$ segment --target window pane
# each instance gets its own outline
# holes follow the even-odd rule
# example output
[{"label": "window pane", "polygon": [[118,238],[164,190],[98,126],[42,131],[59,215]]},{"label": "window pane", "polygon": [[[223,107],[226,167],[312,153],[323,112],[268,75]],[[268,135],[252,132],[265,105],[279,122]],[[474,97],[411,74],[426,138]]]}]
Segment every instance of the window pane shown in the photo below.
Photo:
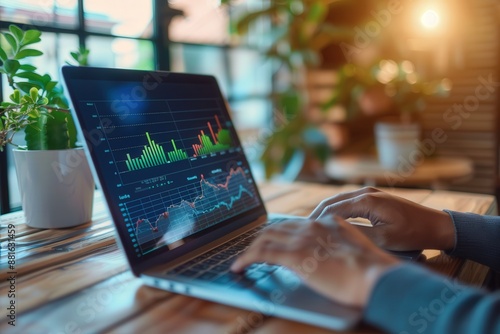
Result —
[{"label": "window pane", "polygon": [[153,27],[152,23],[153,13],[153,5],[152,0],[84,0],[85,20],[86,29],[90,31],[121,36],[150,38],[153,34]]},{"label": "window pane", "polygon": [[87,39],[86,47],[90,50],[89,60],[89,64],[93,66],[104,67],[116,67],[149,70],[154,69],[154,50],[153,43],[149,41],[118,38],[96,37],[92,36]]},{"label": "window pane", "polygon": [[77,4],[77,0],[27,0],[2,0],[0,7],[0,20],[12,21],[18,23],[33,26],[32,28],[47,26],[48,25],[69,28],[73,28],[78,25]]},{"label": "window pane", "polygon": [[183,45],[181,44],[172,44],[170,49],[171,55],[171,71],[214,75],[218,81],[224,96],[226,97],[230,94],[228,82],[227,64],[226,59],[225,50],[222,48],[211,46]]},{"label": "window pane", "polygon": [[272,102],[268,99],[247,99],[249,100],[235,101],[230,102],[231,114],[233,120],[251,167],[253,174],[257,181],[261,181],[265,179],[265,173],[260,157],[263,151],[265,142],[267,138],[273,130],[271,126],[272,122]]},{"label": "window pane", "polygon": [[247,99],[249,100],[233,101],[230,102],[232,116],[235,126],[238,130],[255,129],[264,130],[262,129],[272,123],[271,119],[272,105],[270,99]]},{"label": "window pane", "polygon": [[272,63],[270,59],[266,59],[258,52],[253,50],[240,48],[228,50],[232,86],[231,89],[231,98],[243,98],[248,96],[263,95],[269,96],[271,94],[272,86],[271,77],[272,79]]},{"label": "window pane", "polygon": [[175,10],[181,10],[185,16],[175,16],[172,21],[169,27],[169,37],[171,41],[198,43],[203,44],[227,44],[229,41],[229,20],[226,6],[219,6],[218,1],[206,0],[170,0],[169,3],[171,8]]},{"label": "window pane", "polygon": [[43,56],[34,58],[32,63],[37,67],[39,72],[48,73],[55,79],[58,79],[60,74],[60,67],[67,61],[71,61],[70,52],[78,50],[78,37],[74,35],[59,34],[43,32],[41,38],[43,42],[33,45],[37,48],[44,52]]},{"label": "window pane", "polygon": [[[251,45],[256,48],[262,50],[269,48],[273,40],[279,37],[284,27],[280,29],[271,29],[271,22],[269,16],[264,16],[252,22],[254,23],[250,25],[248,32],[241,36],[234,37],[232,41],[244,44]],[[231,13],[230,17],[232,26],[244,16],[250,12],[254,12],[268,8],[272,1],[252,0],[247,0],[245,1],[236,1],[231,7]]]}]

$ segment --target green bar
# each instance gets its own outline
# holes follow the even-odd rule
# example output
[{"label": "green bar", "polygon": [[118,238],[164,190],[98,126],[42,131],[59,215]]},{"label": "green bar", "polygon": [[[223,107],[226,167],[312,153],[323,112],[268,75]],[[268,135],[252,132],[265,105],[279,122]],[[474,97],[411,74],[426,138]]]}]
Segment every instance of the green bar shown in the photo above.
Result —
[{"label": "green bar", "polygon": [[157,144],[156,143],[154,149],[153,147],[155,157],[158,162],[158,164],[162,164],[160,150],[161,146]]},{"label": "green bar", "polygon": [[152,147],[148,147],[149,156],[149,160],[150,159],[152,164],[154,165],[152,166],[158,166],[159,164],[157,160],[156,162],[154,151],[153,153],[153,149]]},{"label": "green bar", "polygon": [[[156,153],[154,147],[150,147],[151,157],[153,161],[154,165],[160,165],[160,164],[156,157]],[[156,144],[155,145],[156,147]]]},{"label": "green bar", "polygon": [[168,161],[163,148],[162,146],[160,152],[160,157],[162,158],[164,163],[168,163],[166,162]]},{"label": "green bar", "polygon": [[151,152],[149,149],[149,147],[150,147],[154,145],[154,141],[152,141],[150,137],[149,132],[146,132],[146,136],[149,144],[149,146],[145,146],[146,153],[144,155],[145,161],[149,166],[150,167],[154,165],[152,160],[151,157]]},{"label": "green bar", "polygon": [[142,153],[140,159],[141,163],[145,164],[146,167],[149,167],[147,166],[146,151],[146,146],[144,146],[144,150],[143,148]]},{"label": "green bar", "polygon": [[145,160],[149,166],[150,167],[154,166],[153,161],[152,161],[149,147],[145,147],[145,157],[144,155]]},{"label": "green bar", "polygon": [[146,162],[147,162],[150,167],[153,166],[153,163],[151,159],[150,149],[149,147],[145,147],[145,153],[144,157]]},{"label": "green bar", "polygon": [[127,154],[127,159],[126,164],[129,170],[132,170],[131,165],[131,158],[129,154]]},{"label": "green bar", "polygon": [[162,164],[163,164],[163,162],[161,158],[160,149],[160,147],[158,146],[155,152],[156,161],[157,160],[159,165]]}]

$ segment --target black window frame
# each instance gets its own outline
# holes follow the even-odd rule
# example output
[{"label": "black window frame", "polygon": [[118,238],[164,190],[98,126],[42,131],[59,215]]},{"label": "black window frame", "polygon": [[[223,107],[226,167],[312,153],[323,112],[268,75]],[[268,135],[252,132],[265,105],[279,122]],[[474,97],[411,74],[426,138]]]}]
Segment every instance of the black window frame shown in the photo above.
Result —
[{"label": "black window frame", "polygon": [[[78,0],[77,7],[77,12],[78,24],[76,28],[67,28],[47,25],[35,28],[43,32],[67,34],[75,36],[78,36],[79,46],[85,47],[87,37],[93,37],[123,38],[127,39],[152,41],[154,52],[154,68],[157,70],[163,70],[167,71],[171,69],[171,47],[176,45],[197,46],[215,48],[223,50],[224,63],[224,77],[229,87],[232,87],[234,83],[229,58],[229,50],[234,49],[246,49],[256,51],[253,47],[244,43],[240,45],[224,44],[225,45],[196,43],[169,40],[169,27],[173,18],[177,16],[184,15],[182,11],[170,7],[167,0],[152,0],[153,8],[153,16],[152,20],[153,28],[153,34],[151,38],[131,37],[87,31],[85,26],[84,7],[84,0]],[[5,149],[0,155],[0,214],[3,214],[21,210],[21,207],[11,207],[8,174],[8,167],[9,163],[7,153]],[[239,102],[254,100],[267,100],[270,94],[248,94],[244,96],[234,96],[230,90],[226,98],[228,103]],[[19,26],[24,29],[28,29],[34,25],[24,25],[16,22],[0,20],[0,30],[7,30],[10,24],[14,24]],[[275,89],[275,85],[272,73],[271,76],[271,94]],[[0,79],[0,103],[3,99],[2,92],[3,92],[2,81]],[[269,123],[273,124],[272,115],[269,115]]]},{"label": "black window frame", "polygon": [[[153,34],[151,38],[134,37],[130,37],[87,31],[85,27],[84,6],[84,0],[78,0],[77,7],[77,13],[78,23],[75,29],[47,25],[38,27],[34,25],[4,20],[0,20],[0,30],[7,30],[11,24],[17,25],[24,30],[34,27],[42,32],[65,34],[73,35],[78,37],[79,44],[82,48],[86,46],[86,39],[91,36],[103,37],[120,38],[151,41],[153,44],[155,69],[166,70],[170,70],[170,56],[168,48],[168,28],[171,18],[182,13],[169,7],[167,0],[152,0],[153,4]],[[10,194],[8,178],[8,160],[6,148],[0,154],[0,214],[4,214],[21,210],[21,207],[11,207],[10,202]],[[4,100],[3,93],[3,83],[0,79],[0,102]]]}]

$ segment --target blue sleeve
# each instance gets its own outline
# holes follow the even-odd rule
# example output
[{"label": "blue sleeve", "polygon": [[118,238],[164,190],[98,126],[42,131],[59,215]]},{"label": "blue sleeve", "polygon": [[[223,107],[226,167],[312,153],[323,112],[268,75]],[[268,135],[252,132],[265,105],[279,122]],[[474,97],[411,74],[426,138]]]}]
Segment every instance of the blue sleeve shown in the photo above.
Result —
[{"label": "blue sleeve", "polygon": [[496,216],[486,216],[470,213],[462,213],[445,210],[452,217],[456,232],[456,244],[454,249],[447,252],[447,254],[472,260],[488,266],[500,273],[500,217]]},{"label": "blue sleeve", "polygon": [[492,293],[461,285],[413,264],[404,264],[394,268],[381,277],[375,286],[364,314],[365,321],[389,333],[406,334],[420,333],[433,334],[450,333],[459,334],[480,333],[487,334],[500,333],[500,293]]}]

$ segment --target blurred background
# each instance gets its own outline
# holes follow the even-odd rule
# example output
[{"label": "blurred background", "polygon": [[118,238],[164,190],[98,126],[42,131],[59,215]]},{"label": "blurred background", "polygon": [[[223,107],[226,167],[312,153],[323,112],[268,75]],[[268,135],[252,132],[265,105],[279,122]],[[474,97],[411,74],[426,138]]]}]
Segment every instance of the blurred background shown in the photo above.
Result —
[{"label": "blurred background", "polygon": [[[2,0],[0,7],[0,30],[7,30],[11,23],[26,29],[35,28],[42,31],[42,42],[36,46],[45,52],[35,65],[58,79],[59,68],[68,60],[69,52],[83,46],[90,50],[89,64],[93,66],[164,70],[208,74],[217,78],[226,98],[255,175],[260,180],[296,180],[337,184],[351,183],[395,187],[419,187],[496,194],[499,188],[500,70],[500,0],[233,0]],[[0,153],[0,211],[6,213],[21,207],[10,149]],[[10,93],[3,74],[0,90],[3,99]]]}]

